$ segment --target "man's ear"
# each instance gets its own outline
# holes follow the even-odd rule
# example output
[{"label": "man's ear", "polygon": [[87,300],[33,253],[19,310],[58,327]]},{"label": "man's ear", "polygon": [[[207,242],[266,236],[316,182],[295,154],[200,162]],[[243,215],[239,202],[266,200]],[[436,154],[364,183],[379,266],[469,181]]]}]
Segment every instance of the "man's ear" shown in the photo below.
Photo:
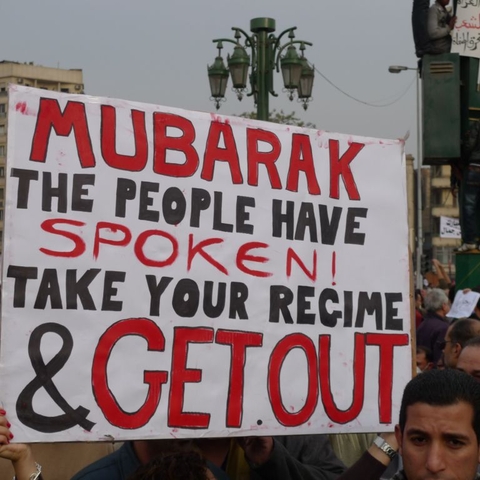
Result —
[{"label": "man's ear", "polygon": [[430,370],[434,368],[434,364],[433,362],[429,362],[424,370],[427,371],[425,370]]},{"label": "man's ear", "polygon": [[[395,427],[395,435],[397,443],[399,447],[399,454],[402,455],[402,432],[399,425],[397,424]],[[480,446],[479,448],[479,464],[480,462]]]},{"label": "man's ear", "polygon": [[458,359],[460,354],[462,350],[460,343],[455,343],[453,346],[453,350],[456,357]]}]

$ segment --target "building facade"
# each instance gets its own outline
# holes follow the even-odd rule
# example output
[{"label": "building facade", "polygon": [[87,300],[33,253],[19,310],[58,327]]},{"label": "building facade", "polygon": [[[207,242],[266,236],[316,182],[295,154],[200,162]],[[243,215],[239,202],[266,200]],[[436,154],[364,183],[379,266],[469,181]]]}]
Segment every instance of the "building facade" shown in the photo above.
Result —
[{"label": "building facade", "polygon": [[431,235],[426,237],[426,247],[431,246],[431,250],[432,256],[440,261],[445,266],[450,266],[453,274],[455,265],[454,249],[460,245],[461,241],[458,239],[440,237],[440,217],[450,217],[459,218],[458,196],[452,194],[450,186],[450,166],[446,165],[430,166],[429,182],[425,184],[431,187],[424,190],[429,194],[426,213],[429,213],[430,219],[429,230],[425,232]]},{"label": "building facade", "polygon": [[82,69],[65,69],[45,67],[33,64],[33,62],[27,63],[21,63],[9,61],[0,61],[0,239],[3,235],[4,203],[5,182],[7,143],[8,99],[8,84],[15,84],[43,89],[69,93],[84,93],[83,74]]},{"label": "building facade", "polygon": [[[423,247],[424,260],[428,260],[423,266],[423,274],[431,270],[431,259],[437,259],[443,265],[449,275],[455,276],[455,255],[454,251],[461,243],[461,239],[445,238],[440,237],[440,223],[441,217],[459,218],[458,198],[452,194],[450,186],[450,166],[446,165],[423,167],[421,171],[422,187],[422,213]],[[416,255],[417,221],[418,210],[417,205],[417,173],[414,167],[414,159],[412,155],[406,155],[407,192],[408,211],[409,245],[414,260]]]}]

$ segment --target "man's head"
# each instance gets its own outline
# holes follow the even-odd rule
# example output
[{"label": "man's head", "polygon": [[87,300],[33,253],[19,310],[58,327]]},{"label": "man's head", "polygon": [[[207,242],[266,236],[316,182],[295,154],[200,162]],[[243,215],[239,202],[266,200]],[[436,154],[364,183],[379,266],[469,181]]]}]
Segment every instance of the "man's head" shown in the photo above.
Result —
[{"label": "man's head", "polygon": [[207,467],[205,459],[197,452],[193,451],[189,452],[181,451],[160,454],[148,463],[139,467],[136,471],[133,476],[129,477],[130,480],[209,480],[215,478],[212,473]]},{"label": "man's head", "polygon": [[405,473],[408,480],[473,480],[480,460],[480,385],[467,374],[451,369],[441,371],[431,370],[417,376],[407,384],[402,399],[399,423],[394,429],[403,459]]},{"label": "man's head", "polygon": [[445,365],[449,368],[456,368],[458,359],[462,350],[468,341],[476,336],[480,335],[480,321],[471,319],[462,319],[456,321],[452,324],[451,324],[446,333],[442,347]]},{"label": "man's head", "polygon": [[428,347],[418,346],[416,350],[416,362],[417,368],[421,371],[430,370],[433,366],[433,356],[432,352]]},{"label": "man's head", "polygon": [[433,312],[443,317],[447,314],[450,309],[450,303],[447,296],[443,290],[435,288],[428,292],[424,300],[424,305],[427,311]]},{"label": "man's head", "polygon": [[436,0],[438,4],[439,4],[444,7],[446,7],[450,2],[450,0]]},{"label": "man's head", "polygon": [[457,362],[457,369],[466,373],[470,375],[478,382],[480,382],[480,337],[475,337],[467,342],[461,352],[459,358]]}]

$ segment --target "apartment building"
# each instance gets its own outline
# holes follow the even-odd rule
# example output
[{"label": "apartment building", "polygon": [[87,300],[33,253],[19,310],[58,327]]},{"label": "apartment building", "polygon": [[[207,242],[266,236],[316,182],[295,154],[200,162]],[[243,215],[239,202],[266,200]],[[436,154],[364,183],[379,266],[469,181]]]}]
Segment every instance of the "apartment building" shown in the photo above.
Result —
[{"label": "apartment building", "polygon": [[8,84],[15,84],[68,93],[84,93],[83,74],[82,69],[64,69],[47,67],[36,65],[32,62],[26,63],[22,63],[4,60],[0,62],[0,238],[2,238],[3,230],[4,208],[5,174],[5,167],[7,148],[8,95]]},{"label": "apartment building", "polygon": [[446,165],[438,165],[422,169],[423,194],[423,215],[424,237],[424,253],[431,258],[437,258],[444,266],[448,267],[451,274],[455,274],[455,258],[454,249],[460,245],[461,240],[452,238],[444,238],[440,237],[440,221],[441,217],[448,217],[459,218],[459,213],[458,198],[452,195],[450,187],[450,166]]}]

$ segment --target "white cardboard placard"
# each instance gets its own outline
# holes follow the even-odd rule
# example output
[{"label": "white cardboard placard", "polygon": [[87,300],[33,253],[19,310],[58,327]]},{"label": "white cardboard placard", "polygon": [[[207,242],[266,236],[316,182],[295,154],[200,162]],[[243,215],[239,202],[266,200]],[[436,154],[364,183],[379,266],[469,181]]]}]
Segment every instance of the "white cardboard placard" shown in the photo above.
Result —
[{"label": "white cardboard placard", "polygon": [[12,86],[9,92],[7,187],[3,269],[0,398],[20,442],[124,439],[388,431],[396,423],[402,391],[411,374],[408,232],[407,223],[404,149],[402,141],[365,138],[106,98],[76,95]]}]

